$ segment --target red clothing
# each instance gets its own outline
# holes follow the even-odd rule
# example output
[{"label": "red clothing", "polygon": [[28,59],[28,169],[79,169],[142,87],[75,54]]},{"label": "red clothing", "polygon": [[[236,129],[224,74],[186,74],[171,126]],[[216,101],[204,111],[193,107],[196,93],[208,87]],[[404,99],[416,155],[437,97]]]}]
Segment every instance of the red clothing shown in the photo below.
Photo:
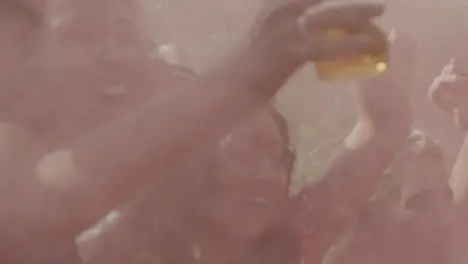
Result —
[{"label": "red clothing", "polygon": [[297,216],[295,226],[297,234],[300,240],[302,258],[300,263],[312,264],[321,263],[321,261],[329,249],[335,242],[346,230],[349,224],[347,220],[349,220],[344,213],[344,211],[336,210],[332,208],[327,208],[332,201],[326,201],[328,195],[320,189],[326,186],[317,185],[312,186],[304,186],[295,197],[294,201],[296,208]]}]

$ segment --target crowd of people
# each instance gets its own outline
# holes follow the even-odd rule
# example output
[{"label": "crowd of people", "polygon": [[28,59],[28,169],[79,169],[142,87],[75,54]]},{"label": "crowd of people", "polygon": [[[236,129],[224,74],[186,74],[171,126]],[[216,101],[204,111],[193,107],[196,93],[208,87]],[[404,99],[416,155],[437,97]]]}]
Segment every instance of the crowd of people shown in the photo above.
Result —
[{"label": "crowd of people", "polygon": [[[172,46],[161,46],[157,53],[150,38],[133,19],[136,7],[116,1],[62,1],[57,15],[50,8],[51,1],[2,1],[0,52],[5,60],[0,65],[0,116],[3,130],[15,136],[15,141],[4,140],[1,150],[0,262],[12,264],[163,264],[262,263],[277,264],[432,263],[436,264],[461,263],[467,260],[468,230],[464,224],[468,217],[465,189],[468,185],[468,139],[464,144],[451,171],[437,142],[413,127],[413,117],[408,93],[414,82],[417,53],[412,40],[398,28],[390,43],[389,69],[381,75],[359,80],[355,90],[358,119],[323,178],[294,195],[289,192],[296,158],[286,121],[270,101],[296,71],[306,63],[364,53],[372,47],[372,37],[358,29],[384,13],[385,6],[370,0],[321,2],[314,0],[298,0],[277,6],[259,19],[248,42],[211,70],[199,74],[178,63]],[[463,130],[468,129],[466,81],[455,59],[447,64],[428,90],[430,100],[450,117]],[[116,216],[101,226],[100,231],[76,242],[81,234],[110,213]],[[336,28],[353,29],[341,39],[328,39],[322,31]]]}]

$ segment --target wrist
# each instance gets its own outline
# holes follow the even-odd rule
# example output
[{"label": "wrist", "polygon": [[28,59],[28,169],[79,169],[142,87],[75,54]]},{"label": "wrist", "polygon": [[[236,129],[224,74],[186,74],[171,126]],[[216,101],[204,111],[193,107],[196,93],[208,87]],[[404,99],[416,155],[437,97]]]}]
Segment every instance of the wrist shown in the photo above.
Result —
[{"label": "wrist", "polygon": [[249,85],[244,86],[247,89],[252,89],[258,98],[265,98],[270,99],[285,85],[288,80],[296,71],[301,65],[291,60],[289,60],[272,52],[255,47],[251,47],[244,55],[246,59],[241,64],[241,72],[239,78],[245,79]]},{"label": "wrist", "polygon": [[248,72],[248,74],[260,84],[266,88],[270,88],[276,91],[302,66],[303,62],[293,57],[278,51],[276,51],[269,47],[262,47],[262,45],[251,45],[246,53],[246,63],[243,69]]}]

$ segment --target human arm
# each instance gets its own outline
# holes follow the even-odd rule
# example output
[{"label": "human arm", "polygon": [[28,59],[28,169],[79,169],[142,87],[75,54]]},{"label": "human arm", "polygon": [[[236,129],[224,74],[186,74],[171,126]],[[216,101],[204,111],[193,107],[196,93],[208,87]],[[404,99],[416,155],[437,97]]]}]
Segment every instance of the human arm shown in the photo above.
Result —
[{"label": "human arm", "polygon": [[[263,103],[268,101],[296,69],[309,60],[358,53],[369,48],[369,39],[353,35],[341,40],[329,41],[317,35],[317,27],[344,27],[365,21],[383,12],[381,5],[368,4],[340,7],[332,3],[333,9],[322,8],[306,15],[313,20],[311,31],[316,32],[309,37],[304,28],[299,32],[296,21],[304,10],[295,7],[277,11],[265,24],[265,28],[255,37],[247,48],[243,48],[215,68],[182,87],[176,88],[166,96],[155,100],[118,120],[103,127],[66,146],[66,151],[52,153],[40,161],[34,169],[20,161],[11,165],[5,172],[2,202],[0,208],[4,213],[0,219],[1,226],[14,236],[11,240],[31,247],[38,251],[72,238],[97,221],[109,211],[134,196],[137,191],[149,184],[155,184],[175,162],[221,134],[238,120]],[[150,166],[158,169],[149,173],[145,170]],[[38,177],[32,176],[35,168]]]},{"label": "human arm", "polygon": [[390,72],[360,84],[355,91],[358,98],[358,120],[354,129],[345,141],[345,148],[333,162],[330,168],[321,180],[310,187],[306,187],[300,195],[300,208],[307,208],[300,221],[304,224],[304,231],[310,242],[305,248],[304,253],[311,262],[320,261],[339,236],[343,234],[349,226],[350,221],[373,194],[382,174],[387,168],[398,150],[405,141],[410,129],[412,118],[407,91],[410,83],[400,82],[402,78],[394,72]]},{"label": "human arm", "polygon": [[[51,184],[51,188],[59,193],[65,201],[70,200],[70,206],[79,217],[83,225],[87,225],[97,220],[110,209],[120,204],[142,186],[157,181],[158,175],[163,175],[174,162],[221,134],[231,125],[255,108],[269,100],[295,70],[307,61],[325,57],[358,52],[369,48],[369,40],[358,36],[351,36],[347,39],[329,41],[319,38],[315,35],[311,38],[298,34],[296,20],[303,10],[294,6],[274,12],[263,28],[253,39],[251,44],[228,58],[214,69],[199,76],[184,87],[179,88],[115,122],[87,135],[70,146],[72,163],[78,169],[59,185]],[[373,3],[363,5],[351,5],[344,9],[336,6],[330,9],[322,8],[317,12],[310,14],[317,25],[328,27],[360,23],[382,12],[381,5]],[[159,173],[154,172],[149,174],[144,171],[149,166],[158,168]],[[335,21],[336,13],[341,15]]]},{"label": "human arm", "polygon": [[408,107],[400,113],[389,114],[386,124],[381,126],[375,126],[369,138],[359,137],[361,144],[356,144],[356,148],[345,148],[332,164],[322,180],[305,189],[301,195],[302,201],[300,207],[309,209],[302,216],[301,222],[304,223],[304,230],[298,231],[309,238],[309,243],[305,246],[304,253],[309,262],[320,261],[335,242],[350,226],[350,222],[362,207],[373,194],[382,174],[391,162],[396,152],[404,142],[410,126],[410,115]]},{"label": "human arm", "polygon": [[[448,114],[452,118],[454,123],[461,129],[466,131],[468,127],[468,108],[467,104],[468,96],[466,89],[468,85],[468,81],[465,72],[455,58],[451,58],[448,64],[444,66],[439,75],[432,82],[428,90],[428,96],[431,102],[435,104],[440,109]],[[465,138],[463,141],[455,162],[452,168],[450,179],[450,185],[454,194],[454,201],[458,203],[466,200],[466,191],[468,184],[468,138],[465,133]]]}]

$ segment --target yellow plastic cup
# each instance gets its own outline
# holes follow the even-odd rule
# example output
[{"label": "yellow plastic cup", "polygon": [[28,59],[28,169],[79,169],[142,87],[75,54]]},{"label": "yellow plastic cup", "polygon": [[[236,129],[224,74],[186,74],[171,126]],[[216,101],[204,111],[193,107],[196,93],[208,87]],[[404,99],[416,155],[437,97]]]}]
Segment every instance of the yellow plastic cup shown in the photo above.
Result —
[{"label": "yellow plastic cup", "polygon": [[[380,74],[386,71],[388,67],[389,53],[389,41],[387,36],[380,28],[373,24],[368,24],[364,31],[371,34],[374,39],[375,45],[373,49],[367,53],[359,55],[355,55],[334,60],[328,60],[318,61],[315,63],[317,76],[322,80],[327,81],[340,81],[359,78],[372,76]],[[345,36],[349,33],[344,30],[337,29],[325,32],[325,34],[331,38],[340,38]]]}]

